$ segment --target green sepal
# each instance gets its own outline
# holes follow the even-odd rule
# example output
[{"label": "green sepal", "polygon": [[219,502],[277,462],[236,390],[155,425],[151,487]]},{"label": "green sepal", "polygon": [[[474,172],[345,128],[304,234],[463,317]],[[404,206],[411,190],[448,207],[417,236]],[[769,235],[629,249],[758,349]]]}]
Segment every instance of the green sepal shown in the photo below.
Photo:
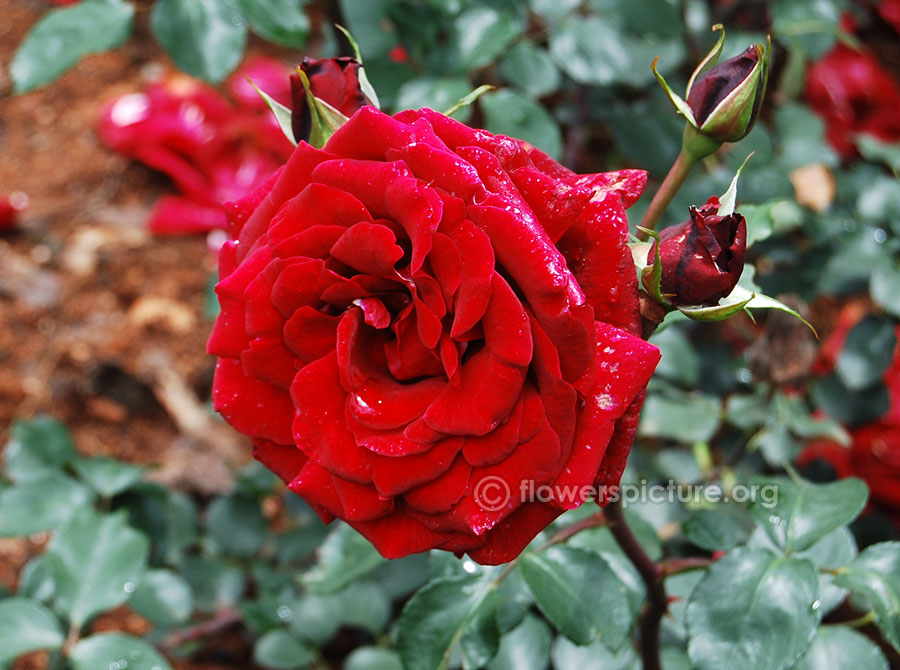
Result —
[{"label": "green sepal", "polygon": [[362,93],[368,98],[372,105],[378,109],[381,108],[377,94],[374,88],[370,82],[363,66],[363,61],[358,44],[348,29],[341,25],[335,23],[335,26],[347,39],[354,53],[354,57],[360,65],[360,69],[358,75],[359,82]]},{"label": "green sepal", "polygon": [[293,135],[291,119],[292,113],[290,109],[273,98],[256,86],[254,82],[248,77],[245,78],[265,102],[270,110],[273,114],[282,132],[295,147],[297,143]]},{"label": "green sepal", "polygon": [[724,217],[733,214],[736,206],[737,190],[738,181],[741,174],[749,159],[753,156],[755,152],[750,152],[736,172],[728,188],[723,195],[719,197],[720,206],[717,215]]},{"label": "green sepal", "polygon": [[[640,247],[646,247],[647,251],[644,254],[644,261],[639,270],[639,278],[641,285],[653,299],[665,307],[671,308],[672,306],[661,290],[662,267],[659,246],[659,234],[652,229],[636,226],[637,230],[653,238],[656,243],[642,243]],[[655,249],[655,255],[652,264],[647,264],[646,260],[651,249]],[[634,255],[636,247],[631,247]]]},{"label": "green sepal", "polygon": [[485,93],[496,89],[496,87],[492,85],[482,85],[472,91],[458,100],[455,104],[442,113],[446,116],[450,116],[462,108],[472,104]]},{"label": "green sepal", "polygon": [[715,24],[712,28],[713,32],[720,32],[717,42],[709,53],[704,58],[695,69],[690,78],[686,87],[685,98],[689,97],[692,86],[697,79],[716,65],[724,47],[725,36],[725,32],[722,24]]},{"label": "green sepal", "polygon": [[310,111],[311,121],[311,131],[308,143],[312,146],[321,150],[330,138],[342,125],[348,121],[348,117],[327,103],[312,94],[309,79],[299,66],[296,71],[303,85]]},{"label": "green sepal", "polygon": [[692,111],[688,105],[685,99],[682,98],[672,90],[657,69],[659,57],[656,57],[652,63],[650,68],[659,84],[675,107],[679,113],[685,116],[689,124],[695,128],[699,128]]}]

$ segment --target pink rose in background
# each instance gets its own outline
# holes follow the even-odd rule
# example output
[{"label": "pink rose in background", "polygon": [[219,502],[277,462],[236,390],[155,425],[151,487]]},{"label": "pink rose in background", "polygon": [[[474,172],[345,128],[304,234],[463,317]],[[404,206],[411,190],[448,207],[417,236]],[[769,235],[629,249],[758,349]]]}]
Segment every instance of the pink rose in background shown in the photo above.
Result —
[{"label": "pink rose in background", "polygon": [[290,104],[289,67],[270,59],[257,59],[248,63],[232,75],[226,84],[230,100],[209,86],[181,75],[151,85],[143,92],[122,96],[106,107],[97,130],[104,144],[171,177],[181,194],[161,197],[150,216],[147,224],[153,233],[172,234],[203,232],[227,226],[222,203],[238,199],[266,181],[287,158],[293,148],[263,101],[249,83],[247,77],[279,102]]}]

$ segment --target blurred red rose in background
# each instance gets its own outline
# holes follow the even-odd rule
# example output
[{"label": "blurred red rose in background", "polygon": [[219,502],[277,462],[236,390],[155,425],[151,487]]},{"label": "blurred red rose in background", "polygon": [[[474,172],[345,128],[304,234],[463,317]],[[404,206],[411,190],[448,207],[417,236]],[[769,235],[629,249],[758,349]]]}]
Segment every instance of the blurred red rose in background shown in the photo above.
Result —
[{"label": "blurred red rose in background", "polygon": [[207,85],[181,75],[148,86],[147,91],[121,96],[106,108],[99,123],[98,131],[102,141],[111,148],[166,174],[173,179],[181,194],[161,197],[149,218],[148,225],[152,232],[162,234],[203,232],[227,226],[222,204],[241,197],[267,180],[287,158],[293,148],[262,99],[247,80],[247,76],[261,89],[283,104],[290,104],[289,67],[270,59],[257,59],[248,63],[232,75],[226,84],[232,102]]},{"label": "blurred red rose in background", "polygon": [[[510,561],[558,515],[591,497],[583,489],[618,485],[634,435],[646,385],[658,361],[659,350],[642,340],[636,274],[628,247],[626,209],[642,192],[647,174],[636,170],[577,176],[525,142],[468,127],[431,110],[405,111],[393,117],[364,106],[319,151],[302,141],[283,170],[264,187],[228,208],[233,242],[226,243],[220,254],[219,315],[207,349],[219,357],[213,391],[214,406],[236,429],[254,438],[255,455],[327,519],[342,518],[368,538],[385,557],[397,557],[434,548],[464,552],[485,565]],[[546,486],[551,496],[528,500],[521,491]]]},{"label": "blurred red rose in background", "polygon": [[826,138],[842,156],[851,156],[856,152],[854,136],[861,133],[870,134],[884,141],[900,141],[900,85],[894,77],[881,66],[875,56],[865,51],[858,51],[843,44],[838,44],[821,59],[808,67],[805,94],[811,107],[826,121]]}]

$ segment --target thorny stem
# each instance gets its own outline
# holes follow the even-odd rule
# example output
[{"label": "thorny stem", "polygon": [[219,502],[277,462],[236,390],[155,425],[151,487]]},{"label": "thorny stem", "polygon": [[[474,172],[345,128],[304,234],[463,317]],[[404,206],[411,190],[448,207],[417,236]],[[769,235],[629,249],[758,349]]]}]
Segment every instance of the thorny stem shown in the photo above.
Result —
[{"label": "thorny stem", "polygon": [[680,557],[666,560],[659,565],[662,578],[688,571],[700,569],[706,569],[712,563],[711,559],[700,557]]},{"label": "thorny stem", "polygon": [[[641,222],[643,228],[654,230],[669,204],[684,182],[697,161],[696,157],[689,154],[682,149],[657,192],[655,194]],[[645,241],[649,238],[648,234],[642,231],[638,231],[637,236],[639,240]]]},{"label": "thorny stem", "polygon": [[661,670],[659,633],[661,620],[667,609],[668,601],[663,582],[664,574],[662,568],[648,556],[626,523],[620,501],[615,499],[605,510],[610,529],[619,546],[637,570],[645,584],[647,595],[647,603],[639,618],[640,644],[643,670]]}]

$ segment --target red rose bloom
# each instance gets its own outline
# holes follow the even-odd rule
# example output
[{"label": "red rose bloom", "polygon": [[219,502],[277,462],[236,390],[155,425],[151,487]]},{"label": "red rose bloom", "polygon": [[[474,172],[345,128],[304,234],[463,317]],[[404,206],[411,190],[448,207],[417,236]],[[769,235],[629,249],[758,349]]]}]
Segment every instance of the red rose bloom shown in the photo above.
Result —
[{"label": "red rose bloom", "polygon": [[[641,339],[636,275],[628,248],[625,210],[642,192],[646,176],[641,170],[578,176],[524,142],[467,127],[431,110],[405,111],[393,117],[364,106],[319,150],[301,142],[282,171],[262,188],[228,208],[233,240],[222,249],[218,294],[222,308],[208,350],[219,357],[213,392],[214,407],[238,430],[254,438],[255,456],[280,476],[326,520],[339,516],[368,538],[385,557],[397,557],[434,548],[466,553],[484,565],[509,561],[559,513],[584,501],[570,492],[618,483],[633,437],[646,384],[660,356],[656,348]],[[548,485],[550,500],[523,502],[522,488]]]},{"label": "red rose bloom", "polygon": [[855,152],[854,135],[862,133],[873,135],[881,140],[890,142],[900,140],[900,86],[894,77],[884,69],[872,54],[855,50],[843,44],[839,44],[808,69],[805,94],[810,106],[825,120],[827,141],[843,156],[852,156]]}]

